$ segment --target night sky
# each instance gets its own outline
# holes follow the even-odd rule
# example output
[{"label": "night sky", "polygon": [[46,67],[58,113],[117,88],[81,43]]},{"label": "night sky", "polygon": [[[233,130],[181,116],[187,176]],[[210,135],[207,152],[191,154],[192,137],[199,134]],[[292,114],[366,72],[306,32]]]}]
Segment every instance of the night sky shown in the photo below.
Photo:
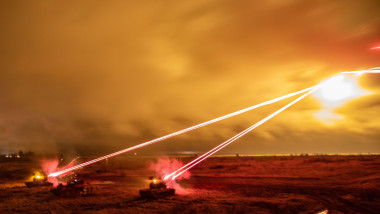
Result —
[{"label": "night sky", "polygon": [[[37,1],[4,1],[0,1],[0,153],[22,150],[31,150],[38,153],[66,153],[84,155],[99,155],[119,150],[270,99],[312,86],[341,71],[367,69],[380,66],[380,51],[370,47],[380,46],[380,0],[304,1],[300,0],[235,1],[231,0],[173,1]],[[307,98],[217,154],[359,153],[380,153],[380,74],[367,74],[360,78],[359,85],[371,93],[329,110],[332,116],[325,121],[315,115],[324,108],[315,96]],[[175,138],[135,151],[139,154],[150,155],[203,153],[226,140],[292,100],[292,98]]]}]

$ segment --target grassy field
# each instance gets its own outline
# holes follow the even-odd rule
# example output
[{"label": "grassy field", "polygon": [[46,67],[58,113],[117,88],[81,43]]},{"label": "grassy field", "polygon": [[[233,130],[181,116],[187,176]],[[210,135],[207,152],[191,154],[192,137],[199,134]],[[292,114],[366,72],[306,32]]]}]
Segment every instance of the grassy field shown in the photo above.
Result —
[{"label": "grassy field", "polygon": [[[330,213],[378,213],[380,209],[380,156],[312,156],[304,157],[297,156],[293,157],[216,157],[208,159],[191,170],[191,178],[180,181],[177,190],[178,194],[170,198],[155,200],[148,200],[139,198],[139,189],[148,187],[147,177],[156,173],[148,167],[158,160],[147,158],[114,158],[109,160],[107,168],[104,162],[92,165],[78,171],[81,176],[91,183],[94,188],[94,195],[82,197],[59,197],[49,193],[49,187],[27,188],[23,182],[28,179],[33,171],[39,168],[39,161],[0,163],[0,213],[154,213],[318,213],[326,210]],[[178,158],[185,164],[193,158]]]}]

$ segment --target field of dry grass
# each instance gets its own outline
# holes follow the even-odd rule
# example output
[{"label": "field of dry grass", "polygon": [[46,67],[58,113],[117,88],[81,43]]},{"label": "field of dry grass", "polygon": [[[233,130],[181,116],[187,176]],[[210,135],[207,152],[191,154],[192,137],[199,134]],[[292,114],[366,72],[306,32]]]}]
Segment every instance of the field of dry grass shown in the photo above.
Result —
[{"label": "field of dry grass", "polygon": [[[16,162],[0,163],[0,213],[153,213],[318,213],[327,209],[329,213],[377,213],[380,209],[380,156],[318,156],[298,157],[218,157],[210,158],[192,169],[190,178],[179,182],[178,194],[170,198],[155,200],[140,199],[138,189],[147,188],[148,182],[147,177],[155,173],[147,167],[155,159],[141,158],[118,158],[110,159],[107,168],[101,163],[89,166],[79,171],[82,176],[94,186],[94,195],[82,197],[59,197],[49,193],[49,187],[27,188],[23,183],[39,166],[38,161],[32,162]],[[185,164],[192,158],[180,158]]]}]

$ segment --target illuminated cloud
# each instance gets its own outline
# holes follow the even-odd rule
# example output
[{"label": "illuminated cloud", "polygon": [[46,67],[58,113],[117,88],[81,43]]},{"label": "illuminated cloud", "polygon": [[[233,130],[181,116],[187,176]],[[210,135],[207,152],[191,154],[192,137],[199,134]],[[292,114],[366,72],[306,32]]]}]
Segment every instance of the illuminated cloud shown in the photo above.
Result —
[{"label": "illuminated cloud", "polygon": [[[112,152],[263,101],[311,86],[336,73],[346,70],[359,70],[379,66],[379,52],[368,49],[379,42],[380,24],[378,13],[380,6],[379,1],[331,1],[313,2],[297,0],[280,1],[274,0],[260,2],[212,1],[142,1],[134,2],[118,1],[106,2],[97,0],[89,2],[68,1],[62,2],[35,1],[31,2],[1,1],[0,6],[0,121],[0,149],[5,150],[29,149],[41,151],[90,154]],[[335,152],[343,147],[353,152],[380,152],[380,146],[376,140],[379,132],[378,97],[380,78],[366,75],[361,86],[370,88],[375,94],[359,100],[369,106],[364,114],[354,101],[337,110],[345,119],[342,125],[327,127],[315,120],[313,113],[319,109],[319,103],[311,98],[300,103],[263,127],[226,152],[237,153],[282,153],[300,149],[311,152],[319,150],[302,142],[307,141],[318,143],[322,134],[332,141],[324,146],[320,151]],[[205,151],[259,120],[278,107],[274,106],[251,113],[214,126],[141,151],[150,154],[156,152]],[[354,138],[362,143],[352,146]],[[282,148],[282,139],[290,144]],[[284,130],[293,134],[284,137]]]}]

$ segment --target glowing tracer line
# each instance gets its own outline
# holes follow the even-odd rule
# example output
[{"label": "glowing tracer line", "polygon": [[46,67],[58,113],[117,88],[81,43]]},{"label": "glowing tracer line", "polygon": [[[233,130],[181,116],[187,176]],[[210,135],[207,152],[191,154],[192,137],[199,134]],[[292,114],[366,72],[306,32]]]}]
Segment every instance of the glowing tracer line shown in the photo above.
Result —
[{"label": "glowing tracer line", "polygon": [[120,154],[152,144],[187,132],[197,129],[216,122],[238,115],[257,108],[263,106],[277,102],[282,100],[308,91],[313,90],[316,86],[308,88],[292,93],[261,103],[241,110],[222,116],[205,122],[185,129],[166,135],[146,142],[115,152],[108,155],[103,156],[87,162],[82,163],[72,167],[56,172],[52,173],[47,176],[51,177],[55,177],[65,173],[91,164]]},{"label": "glowing tracer line", "polygon": [[319,86],[317,87],[288,104],[271,114],[258,122],[240,133],[231,138],[214,148],[208,152],[197,158],[192,161],[174,172],[166,176],[165,176],[164,180],[165,180],[172,176],[172,180],[173,180],[177,177],[183,173],[196,165],[206,159],[213,154],[217,152],[225,147],[238,139],[251,131],[269,120],[283,111],[291,106],[304,98],[312,93],[320,87],[321,87],[321,85],[317,85]]},{"label": "glowing tracer line", "polygon": [[[279,97],[244,109],[222,116],[188,128],[166,135],[134,146],[112,153],[78,165],[56,172],[52,173],[47,176],[51,177],[55,177],[67,172],[80,168],[99,161],[104,160],[111,157],[139,148],[170,138],[208,125],[243,113],[254,109],[263,106],[274,103],[287,98],[309,91],[314,90],[323,83],[320,84],[303,90],[302,90]],[[359,71],[355,71],[341,72],[347,74],[351,73],[360,75],[364,73],[380,73],[379,67],[368,70]]]},{"label": "glowing tracer line", "polygon": [[376,68],[374,68],[370,70],[356,71],[351,71],[341,72],[344,74],[358,74],[373,73],[380,73],[380,68],[378,67]]},{"label": "glowing tracer line", "polygon": [[[297,99],[291,103],[290,103],[279,110],[270,115],[242,132],[238,134],[221,144],[197,158],[170,174],[165,176],[164,180],[168,179],[168,178],[172,177],[172,181],[173,180],[183,173],[196,165],[223,148],[241,137],[247,133],[260,125],[275,116],[279,113],[297,102],[318,89],[322,87],[322,88],[332,80],[330,79],[339,78],[339,74],[337,75],[332,77],[315,86],[317,88],[315,88]],[[369,70],[356,71],[340,72],[343,74],[361,74],[359,75],[366,73],[380,73],[380,67],[376,67]]]}]

